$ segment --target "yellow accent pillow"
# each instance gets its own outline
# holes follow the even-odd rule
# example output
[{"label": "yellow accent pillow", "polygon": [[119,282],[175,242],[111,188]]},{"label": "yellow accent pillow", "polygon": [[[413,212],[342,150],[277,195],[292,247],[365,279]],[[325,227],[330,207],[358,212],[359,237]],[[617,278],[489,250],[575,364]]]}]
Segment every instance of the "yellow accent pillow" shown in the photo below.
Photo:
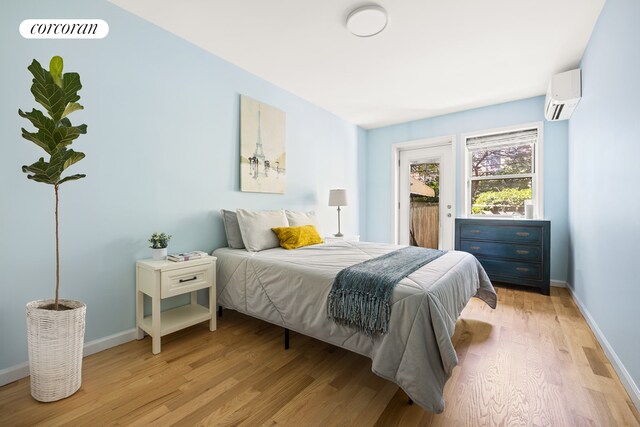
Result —
[{"label": "yellow accent pillow", "polygon": [[323,243],[322,239],[313,225],[303,225],[305,226],[283,227],[270,228],[277,236],[280,242],[280,246],[285,249],[296,249],[305,246]]}]

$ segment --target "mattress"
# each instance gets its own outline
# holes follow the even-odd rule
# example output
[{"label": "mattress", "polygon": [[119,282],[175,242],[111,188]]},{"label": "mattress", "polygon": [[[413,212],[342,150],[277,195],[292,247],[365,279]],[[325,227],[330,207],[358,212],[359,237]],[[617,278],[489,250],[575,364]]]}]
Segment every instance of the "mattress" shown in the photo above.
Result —
[{"label": "mattress", "polygon": [[471,297],[478,296],[494,309],[497,301],[495,292],[485,272],[476,258],[465,252],[451,251],[417,270],[398,283],[393,292],[389,333],[372,338],[345,326],[334,323],[327,315],[327,296],[337,273],[344,268],[395,250],[402,246],[362,242],[334,241],[292,250],[277,248],[256,252],[249,252],[243,249],[220,248],[213,252],[217,259],[217,300],[220,305],[344,348],[371,358],[374,373],[397,384],[417,403],[428,410],[438,413],[444,410],[443,388],[457,362],[457,356],[451,340],[457,318]]}]

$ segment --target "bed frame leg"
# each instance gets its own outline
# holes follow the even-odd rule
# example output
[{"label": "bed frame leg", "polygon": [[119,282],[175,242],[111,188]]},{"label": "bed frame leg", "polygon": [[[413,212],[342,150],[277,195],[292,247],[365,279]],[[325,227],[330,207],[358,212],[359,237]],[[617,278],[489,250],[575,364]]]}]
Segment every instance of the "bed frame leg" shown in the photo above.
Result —
[{"label": "bed frame leg", "polygon": [[223,308],[220,304],[218,307],[218,317],[222,318],[220,317],[222,317]]},{"label": "bed frame leg", "polygon": [[286,328],[284,330],[284,346],[285,350],[288,350],[289,348],[290,336],[289,330],[290,329]]},{"label": "bed frame leg", "polygon": [[413,401],[411,398],[408,398],[408,403],[409,405],[413,405],[414,402]]}]

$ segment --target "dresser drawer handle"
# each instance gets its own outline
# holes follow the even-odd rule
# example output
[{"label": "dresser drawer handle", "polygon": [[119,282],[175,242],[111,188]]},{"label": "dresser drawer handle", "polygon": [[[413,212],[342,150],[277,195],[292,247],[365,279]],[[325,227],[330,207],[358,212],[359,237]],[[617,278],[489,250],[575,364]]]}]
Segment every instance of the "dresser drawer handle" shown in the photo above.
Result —
[{"label": "dresser drawer handle", "polygon": [[470,249],[475,250],[477,250],[482,249],[478,246],[470,246]]},{"label": "dresser drawer handle", "polygon": [[527,250],[516,250],[516,253],[519,254],[524,255],[529,254],[529,251]]},{"label": "dresser drawer handle", "polygon": [[519,267],[517,267],[516,270],[522,272],[528,272],[529,270],[529,268]]},{"label": "dresser drawer handle", "polygon": [[479,230],[473,229],[475,230],[470,230],[470,233],[474,234],[478,234],[482,232]]},{"label": "dresser drawer handle", "polygon": [[516,235],[520,236],[525,237],[529,236],[530,233],[528,232],[517,232]]},{"label": "dresser drawer handle", "polygon": [[197,276],[193,276],[192,278],[186,279],[179,279],[179,283],[183,283],[195,280],[197,279]]}]

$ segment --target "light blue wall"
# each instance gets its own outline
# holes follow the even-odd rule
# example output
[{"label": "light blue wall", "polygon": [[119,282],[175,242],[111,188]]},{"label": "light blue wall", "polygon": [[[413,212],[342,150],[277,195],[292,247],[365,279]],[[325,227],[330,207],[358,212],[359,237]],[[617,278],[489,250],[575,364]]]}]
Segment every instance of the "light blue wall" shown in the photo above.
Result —
[{"label": "light blue wall", "polygon": [[603,9],[582,60],[583,97],[569,123],[570,268],[569,282],[629,373],[636,385],[640,385],[640,333],[638,328],[640,295],[639,251],[640,233],[640,193],[638,189],[638,171],[640,163],[640,28],[640,3],[636,0],[608,0]]},{"label": "light blue wall", "polygon": [[[31,109],[36,105],[29,91],[30,78],[26,68],[34,57],[47,66],[49,58],[56,53],[64,58],[67,71],[79,71],[84,87],[80,93],[86,110],[72,114],[73,122],[88,123],[88,133],[73,145],[88,156],[70,171],[87,173],[85,180],[65,184],[61,191],[61,295],[88,303],[86,339],[90,341],[134,328],[134,261],[151,255],[145,240],[155,230],[171,233],[170,252],[197,249],[209,251],[226,243],[217,211],[221,208],[292,209],[316,209],[327,232],[335,228],[335,210],[326,206],[329,188],[342,187],[348,189],[351,203],[343,209],[343,228],[346,233],[359,233],[359,195],[364,184],[358,173],[358,159],[363,156],[363,131],[329,113],[222,60],[106,2],[81,0],[3,2],[0,15],[0,145],[1,194],[0,199],[0,370],[27,361],[24,305],[31,300],[52,297],[54,288],[53,188],[29,181],[19,168],[36,160],[42,154],[36,146],[20,138],[20,128],[27,123],[17,115],[18,108]],[[285,195],[239,193],[239,94],[245,94],[282,110],[287,113],[287,189]],[[24,18],[102,18],[110,24],[110,35],[104,40],[49,41],[21,39],[17,28]]]},{"label": "light blue wall", "polygon": [[359,206],[361,207],[359,210],[359,227],[361,235],[361,240],[364,240],[368,215],[367,204],[367,190],[368,186],[367,165],[367,131],[361,128],[358,128],[358,178],[359,182],[358,195]]},{"label": "light blue wall", "polygon": [[[392,144],[405,141],[442,136],[456,135],[457,144],[458,176],[459,183],[464,182],[463,156],[461,134],[465,133],[533,122],[543,121],[544,96],[485,107],[371,130],[367,131],[367,171],[368,183],[366,197],[367,220],[365,238],[371,241],[392,242],[392,166],[391,162]],[[568,236],[567,211],[567,122],[544,122],[544,218],[550,220],[552,229],[551,268],[551,280],[565,281],[567,276],[567,255]],[[456,197],[457,215],[463,215],[464,198],[462,185],[458,185]]]}]

